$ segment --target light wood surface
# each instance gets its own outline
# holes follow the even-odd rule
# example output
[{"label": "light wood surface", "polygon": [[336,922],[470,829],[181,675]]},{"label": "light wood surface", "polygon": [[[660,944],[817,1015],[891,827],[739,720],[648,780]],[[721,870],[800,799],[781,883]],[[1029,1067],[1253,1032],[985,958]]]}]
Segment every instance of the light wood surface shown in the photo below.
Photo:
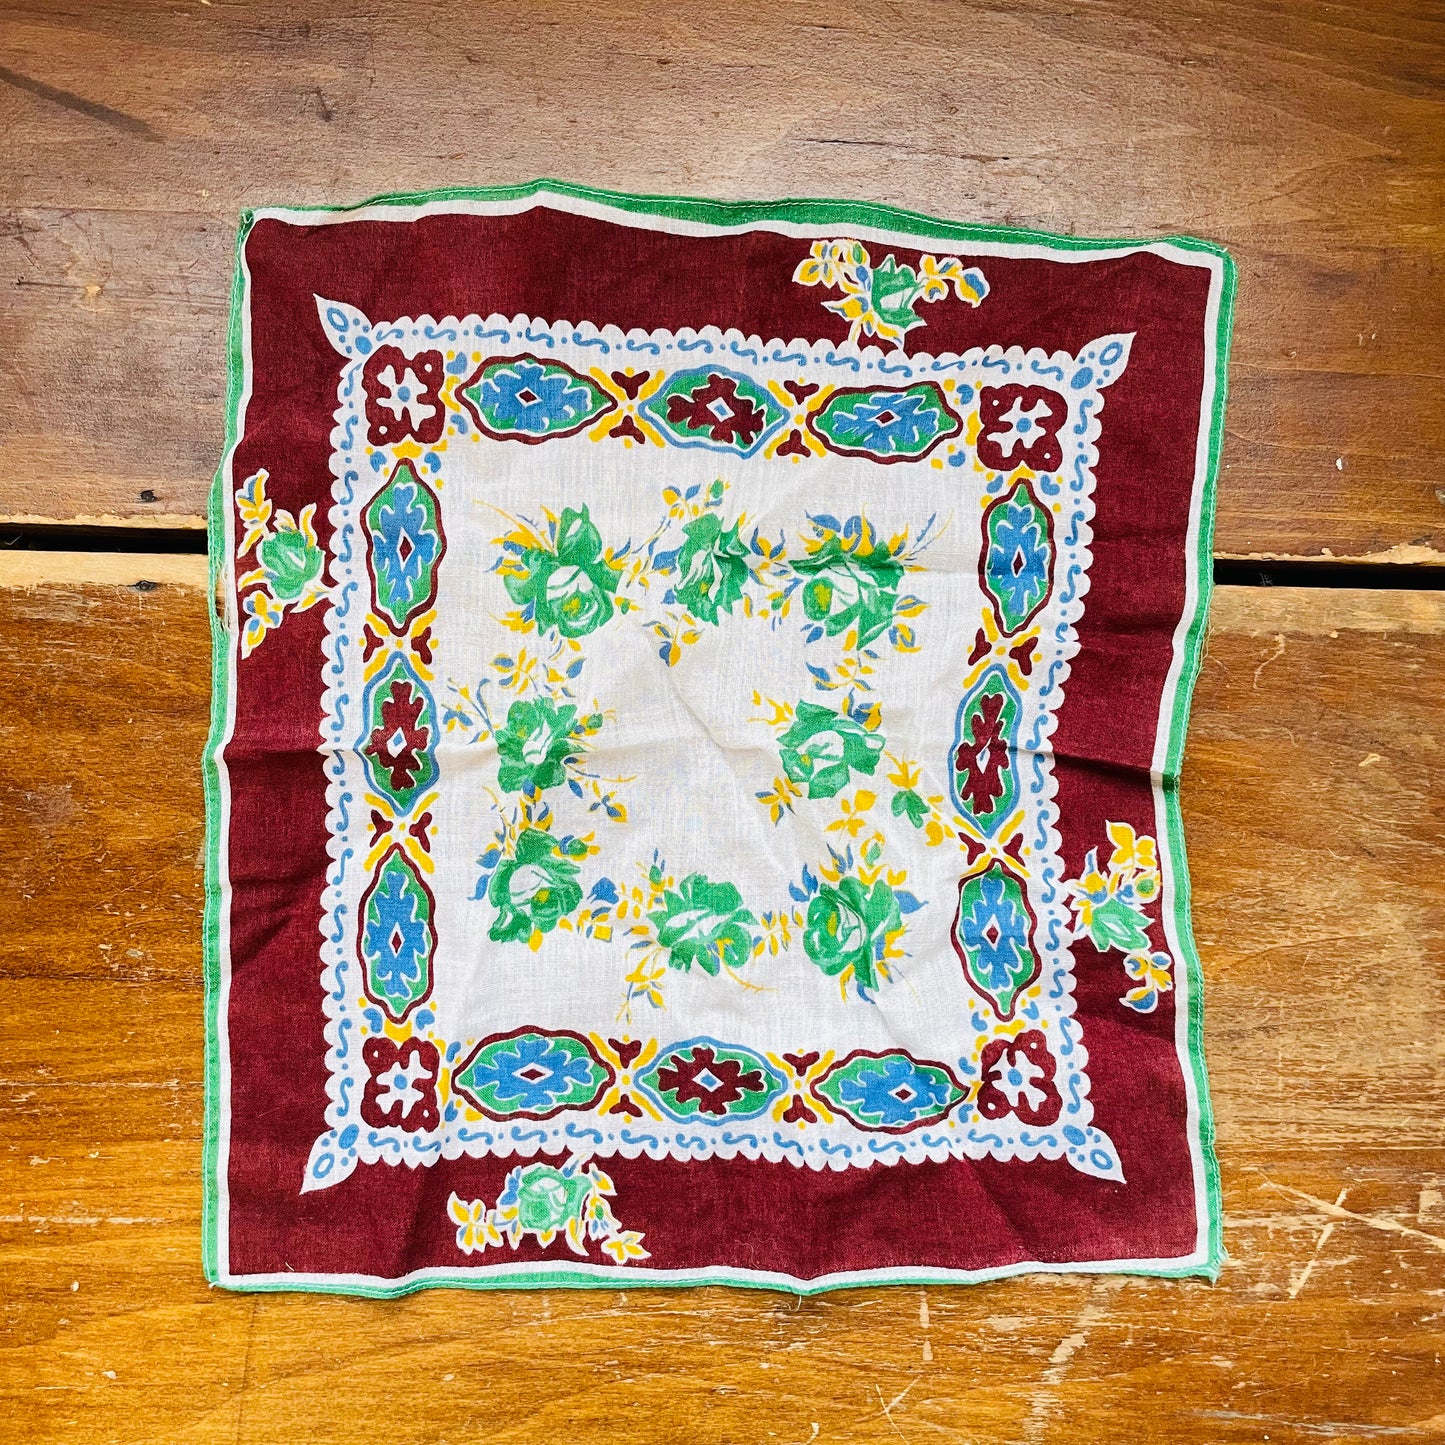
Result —
[{"label": "light wood surface", "polygon": [[1442,224],[1445,220],[1445,20],[1428,0],[1370,3],[999,0],[986,8],[940,0],[888,7],[800,1],[560,5],[507,0],[481,5],[236,3],[202,0],[74,5],[71,0],[6,0],[0,21],[0,518],[92,516],[198,524],[223,436],[225,327],[234,225],[243,204],[356,201],[376,192],[559,176],[614,188],[738,197],[805,195],[870,198],[957,218],[1106,235],[1199,234],[1230,246],[1240,265],[1239,306],[1217,540],[1220,553],[1445,562]]},{"label": "light wood surface", "polygon": [[136,558],[104,580],[87,561],[57,556],[48,582],[29,567],[0,573],[0,840],[8,866],[0,907],[0,1298],[0,1442],[560,1442],[1215,1442],[1422,1441],[1445,1437],[1445,1002],[1445,827],[1440,788],[1445,599],[1439,594],[1220,589],[1183,783],[1231,1259],[1218,1283],[1041,1277],[965,1289],[878,1289],[805,1299],[731,1290],[466,1294],[438,1290],[398,1302],[232,1294],[206,1288],[200,1270],[202,808],[197,764],[206,728],[209,647],[202,576],[150,586],[175,560]]}]

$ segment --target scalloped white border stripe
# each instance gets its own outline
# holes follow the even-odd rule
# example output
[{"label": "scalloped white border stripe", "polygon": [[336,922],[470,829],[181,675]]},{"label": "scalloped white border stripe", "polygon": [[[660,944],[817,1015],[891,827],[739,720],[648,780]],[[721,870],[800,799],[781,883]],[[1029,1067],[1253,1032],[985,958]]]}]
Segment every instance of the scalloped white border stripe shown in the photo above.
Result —
[{"label": "scalloped white border stripe", "polygon": [[[1074,1017],[1071,924],[1064,904],[1050,738],[1054,730],[1087,592],[1094,474],[1105,390],[1127,367],[1132,335],[1103,335],[1074,355],[996,346],[943,355],[886,353],[878,348],[745,337],[736,330],[631,331],[525,317],[405,318],[373,322],[354,307],[317,296],[317,312],[332,346],[345,358],[331,439],[333,484],[331,573],[335,600],[326,617],[322,737],[328,777],[330,868],[321,923],[329,1101],[325,1129],[313,1143],[302,1190],[332,1187],[364,1164],[424,1166],[446,1158],[574,1153],[582,1157],[753,1158],[822,1170],[961,1158],[1064,1158],[1087,1175],[1124,1180],[1114,1141],[1093,1123],[1085,1045]],[[649,1126],[585,1109],[547,1120],[469,1121],[459,1115],[431,1133],[371,1127],[359,1117],[367,1076],[358,1045],[365,1030],[355,986],[354,868],[366,849],[360,802],[366,783],[354,741],[366,731],[360,695],[345,686],[347,657],[361,646],[356,608],[364,615],[369,586],[360,517],[388,473],[369,464],[361,375],[368,356],[384,344],[412,353],[440,345],[492,354],[537,353],[584,371],[602,358],[647,358],[690,366],[715,357],[741,368],[789,365],[827,386],[896,385],[947,378],[972,386],[1026,382],[1056,388],[1070,404],[1059,482],[1040,481],[1045,501],[1064,499],[1066,509],[1055,517],[1054,581],[1032,685],[1023,692],[1024,824],[1031,850],[1030,895],[1043,941],[1038,1013],[1053,1035],[1063,1112],[1053,1126],[954,1117],[903,1135],[863,1130],[841,1116],[801,1131],[768,1121],[696,1120]],[[968,1048],[989,1027],[985,1005],[975,999],[973,1016],[958,1022]],[[943,1060],[966,1078],[976,1072],[966,1055]],[[580,436],[553,445],[597,446]],[[455,1040],[433,1038],[444,1058]],[[498,1029],[525,1021],[498,1019]],[[1007,490],[1003,480],[984,499]]]}]

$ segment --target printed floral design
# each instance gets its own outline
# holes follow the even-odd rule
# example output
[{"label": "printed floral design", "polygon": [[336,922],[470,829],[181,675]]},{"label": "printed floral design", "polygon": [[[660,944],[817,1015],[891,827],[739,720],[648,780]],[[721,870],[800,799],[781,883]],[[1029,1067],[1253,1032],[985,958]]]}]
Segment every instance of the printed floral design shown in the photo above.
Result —
[{"label": "printed floral design", "polygon": [[985,1046],[980,1064],[980,1086],[976,1101],[979,1112],[985,1119],[996,1120],[1012,1114],[1029,1126],[1044,1127],[1056,1122],[1061,1112],[1062,1101],[1055,1083],[1056,1064],[1042,1031],[1030,1028],[1011,1039],[994,1039]]},{"label": "printed floral design", "polygon": [[701,872],[686,876],[676,890],[663,890],[661,908],[647,915],[654,926],[658,946],[667,951],[669,966],[687,973],[694,963],[709,975],[717,975],[720,968],[737,969],[746,964],[753,954],[756,917],[744,907],[740,891],[730,882],[712,883]]},{"label": "printed floral design", "polygon": [[425,350],[410,358],[394,344],[377,347],[367,359],[362,376],[369,441],[376,446],[389,446],[410,438],[426,446],[440,441],[445,425],[445,410],[440,394],[444,379],[444,359],[441,351]]},{"label": "printed floral design", "polygon": [[760,1115],[783,1090],[785,1081],[764,1059],[746,1049],[730,1047],[702,1038],[659,1052],[656,1063],[636,1077],[640,1088],[675,1119],[684,1120],[700,1116],[740,1120]]},{"label": "printed floral design", "polygon": [[667,398],[666,419],[676,427],[691,432],[705,431],[713,441],[750,445],[762,431],[766,418],[764,410],[745,395],[739,396],[739,379],[730,376],[713,374],[706,377],[704,384],[689,394],[673,393]]},{"label": "printed floral design", "polygon": [[1009,766],[1009,742],[1001,722],[1007,696],[999,691],[983,696],[972,719],[971,736],[961,740],[955,748],[954,767],[960,796],[975,814],[990,813],[1004,790],[1002,776]]},{"label": "printed floral design", "polygon": [[870,526],[863,522],[851,536],[827,525],[827,519],[814,519],[823,524],[823,534],[805,557],[792,561],[793,568],[803,579],[801,595],[805,614],[831,637],[856,627],[856,645],[862,649],[886,631],[893,622],[895,604],[904,569],[886,542],[876,539]]},{"label": "printed floral design", "polygon": [[567,766],[583,756],[581,741],[572,734],[577,725],[578,707],[570,703],[560,706],[550,698],[542,697],[532,701],[518,700],[511,704],[504,726],[495,739],[501,759],[497,781],[504,791],[536,796],[548,789],[560,786],[567,780]]},{"label": "printed floral design", "polygon": [[446,545],[436,494],[418,475],[411,459],[400,460],[389,479],[365,509],[362,518],[368,549],[368,564],[373,583],[375,612],[385,619],[390,630],[399,635],[416,616],[435,602],[438,570]]},{"label": "printed floral design", "polygon": [[701,626],[718,626],[741,605],[744,617],[756,616],[762,601],[758,593],[784,574],[783,543],[771,544],[754,527],[748,537],[748,518],[742,513],[725,525],[718,514],[729,486],[720,478],[705,487],[698,483],[682,491],[670,486],[663,489],[664,516],[628,571],[628,580],[644,597],[660,589],[664,615],[651,617],[645,625],[659,640],[658,656],[670,667],[677,664],[685,647],[699,640]]},{"label": "printed floral design", "polygon": [[[801,700],[794,711],[795,721],[780,737],[780,755],[787,778],[806,787],[809,799],[831,798],[849,785],[853,773],[873,775],[886,745],[881,734],[849,714]],[[878,725],[873,713],[874,729]]]},{"label": "printed floral design", "polygon": [[[411,437],[385,455],[368,445],[360,371],[392,322],[361,338],[350,310],[321,315],[346,348],[334,518],[347,611],[328,621],[330,768],[347,790],[348,905],[324,933],[332,1087],[307,1179],[324,1188],[359,1164],[516,1152],[451,1213],[462,1249],[526,1240],[528,1269],[580,1213],[589,1159],[618,1148],[678,1158],[716,1153],[837,1166],[891,1158],[1041,1154],[1106,1178],[1118,1155],[1091,1122],[1082,1051],[1068,1052],[1068,956],[1047,784],[1049,720],[1081,588],[1097,390],[1091,379],[1123,357],[1128,338],[1104,338],[1075,360],[1009,346],[923,366],[858,345],[773,345],[713,329],[666,339],[544,322],[441,319],[447,437],[430,452]],[[660,859],[647,832],[673,798],[598,775],[606,758],[644,755],[655,689],[686,701],[752,778],[762,812],[709,836],[723,801],[700,798]],[[870,1034],[865,1003],[896,1004],[927,984],[938,960],[919,958],[945,924],[986,988],[968,996],[955,1041],[867,1055],[806,1026],[763,1040],[746,1022],[768,1016],[773,990],[802,987]],[[457,1013],[451,989],[431,998],[427,884],[454,879],[459,845],[475,855],[477,891],[455,946],[490,931],[496,1005]],[[978,389],[1046,378],[1069,403],[1071,422],[1055,433],[1068,467],[1051,480],[1022,460],[1056,418],[1028,398],[981,418]],[[573,1012],[517,1029],[516,989],[533,998],[564,959],[593,977]],[[586,483],[620,437],[662,489],[660,504]],[[379,1071],[364,1122],[364,1043],[414,1036],[443,1054]],[[869,268],[867,305],[882,317],[925,269],[911,252]],[[937,898],[938,880],[979,879],[939,928],[917,930],[910,872]],[[718,718],[713,685],[750,671],[717,663],[766,649],[755,722],[736,693]],[[400,427],[423,423],[428,378],[397,371],[385,377]],[[1169,959],[1143,950],[1120,955],[1141,996],[1169,987]],[[980,612],[964,619],[927,610],[975,586],[959,569],[979,558]],[[479,538],[472,502],[477,481],[515,512]],[[980,472],[975,440],[988,421],[1013,472]],[[734,838],[790,811],[798,817],[745,859]],[[1041,1139],[1051,1090],[1076,1101],[1069,1127]],[[435,763],[468,773],[464,798],[433,793]],[[434,1132],[407,1129],[428,1086],[442,1120]],[[794,871],[767,884],[762,861],[802,845]],[[688,1017],[634,1022],[628,1004],[666,1005]],[[564,1139],[585,1152],[572,1168],[540,1152]],[[892,316],[905,340],[925,309]],[[915,503],[939,496],[938,527]],[[512,479],[501,491],[484,482],[500,465]],[[628,685],[654,660],[645,696]],[[717,1021],[718,1039],[680,1037]],[[959,545],[927,553],[950,526]]]},{"label": "printed floral design", "polygon": [[665,1007],[663,986],[670,971],[690,972],[695,964],[710,977],[725,975],[742,984],[738,971],[765,948],[758,917],[746,906],[738,889],[729,882],[713,882],[701,873],[691,873],[678,882],[656,852],[649,866],[639,866],[640,882],[621,890],[608,881],[610,904],[619,919],[633,919],[626,933],[634,958],[625,978],[626,992],[621,1013],[630,1018],[633,1004],[645,1001],[656,1009]]},{"label": "printed floral design", "polygon": [[807,534],[791,550],[785,537],[770,540],[741,513],[726,522],[720,514],[729,484],[718,478],[710,484],[664,488],[665,515],[646,543],[607,548],[586,510],[547,514],[545,528],[520,520],[498,543],[504,550],[494,565],[519,609],[504,620],[513,630],[553,635],[560,641],[576,641],[617,615],[644,609],[646,627],[659,639],[658,655],[671,667],[707,628],[732,617],[765,618],[776,628],[789,616],[796,596],[802,605],[808,646],[830,637],[842,643],[842,655],[833,666],[808,664],[818,689],[867,691],[878,655],[875,645],[885,634],[896,652],[918,651],[912,620],[926,610],[922,599],[899,591],[905,573],[922,570],[921,555],[935,538],[933,517],[911,538],[907,532],[883,540],[861,513],[842,520],[821,514],[809,518]]},{"label": "printed floral design", "polygon": [[434,777],[435,767],[431,752],[432,731],[425,720],[430,714],[429,702],[419,680],[403,661],[391,667],[376,692],[378,716],[363,749],[364,755],[384,777],[388,791],[396,795],[404,795],[414,791],[420,779],[429,771]]},{"label": "printed floral design", "polygon": [[1086,938],[1100,954],[1115,950],[1126,954],[1125,971],[1138,983],[1120,1001],[1141,1014],[1154,1011],[1160,995],[1172,988],[1171,959],[1169,953],[1152,950],[1146,906],[1159,896],[1159,875],[1155,839],[1136,833],[1130,824],[1108,822],[1105,829],[1113,847],[1106,874],[1100,872],[1097,848],[1087,852],[1082,876],[1066,884],[1076,921],[1075,938]]},{"label": "printed floral design", "polygon": [[1154,1012],[1161,994],[1172,990],[1172,959],[1165,951],[1140,951],[1128,955],[1125,960],[1125,970],[1129,977],[1137,981],[1137,986],[1126,993],[1119,1001],[1140,1013]]},{"label": "printed floral design", "polygon": [[721,614],[730,613],[742,599],[745,588],[753,577],[749,548],[741,538],[737,524],[725,529],[715,512],[707,512],[684,526],[685,540],[677,559],[678,580],[673,590],[677,600],[695,617],[710,624],[716,624]]},{"label": "printed floral design", "polygon": [[[536,655],[523,648],[516,654],[494,655],[489,673],[470,686],[450,682],[451,699],[443,715],[443,727],[472,745],[494,741],[499,753],[498,786],[503,793],[518,793],[529,806],[545,792],[562,785],[614,822],[626,822],[627,807],[612,786],[631,782],[631,777],[608,777],[584,765],[594,738],[614,715],[595,706],[583,714],[571,685],[582,671],[583,661],[577,641],[559,638],[549,654]],[[524,808],[526,821],[539,821],[541,817]]]},{"label": "printed floral design", "polygon": [[887,883],[880,879],[867,886],[856,876],[845,876],[833,884],[823,884],[808,906],[804,945],[808,957],[828,976],[839,978],[845,986],[851,980],[865,999],[886,975],[886,960],[889,941],[903,930],[899,901]]},{"label": "printed floral design", "polygon": [[376,868],[360,903],[358,949],[365,992],[394,1022],[401,1023],[431,993],[431,962],[435,947],[435,898],[402,845],[393,843]]},{"label": "printed floral design", "polygon": [[787,412],[767,386],[741,373],[714,366],[684,369],[658,378],[639,402],[635,420],[627,423],[639,438],[652,435],[659,442],[690,448],[700,447],[738,457],[752,456],[787,419]]},{"label": "printed floral design", "polygon": [[934,382],[919,382],[903,390],[872,388],[841,388],[833,392],[825,403],[807,416],[807,428],[829,450],[845,455],[865,456],[879,462],[914,461],[926,456],[942,441],[963,431],[962,419],[947,405],[943,390]]},{"label": "printed floral design", "polygon": [[573,1253],[586,1258],[589,1242],[598,1241],[603,1252],[619,1265],[651,1256],[641,1245],[643,1233],[622,1229],[607,1200],[616,1193],[612,1180],[594,1163],[570,1159],[560,1168],[538,1162],[511,1169],[495,1206],[489,1209],[483,1200],[464,1201],[454,1193],[448,1199],[448,1213],[457,1226],[457,1248],[467,1256],[506,1243],[516,1250],[524,1236],[531,1236],[542,1250],[548,1248],[560,1233]]},{"label": "printed floral design", "polygon": [[1018,806],[1020,783],[1015,758],[1018,747],[1018,731],[1024,707],[1023,698],[1004,665],[995,664],[988,667],[962,700],[956,719],[951,781],[954,801],[965,821],[981,838],[995,837]]},{"label": "printed floral design", "polygon": [[525,522],[499,541],[505,552],[493,569],[501,573],[509,597],[520,606],[519,620],[541,632],[555,631],[565,638],[581,638],[607,623],[613,616],[620,569],[613,554],[605,550],[600,534],[585,506],[579,511],[565,508],[558,519],[549,514],[545,536]]},{"label": "printed floral design", "polygon": [[245,618],[240,645],[241,657],[249,656],[269,632],[278,627],[288,612],[303,612],[330,595],[322,576],[325,560],[313,527],[315,504],[304,507],[298,516],[274,506],[265,492],[270,473],[260,469],[243,483],[236,493],[236,507],[245,531],[237,548],[238,561],[254,551],[257,567],[237,578],[237,588]]},{"label": "printed floral design", "polygon": [[1007,474],[1024,465],[1036,473],[1057,471],[1063,464],[1063,450],[1057,436],[1068,414],[1068,404],[1061,395],[1045,387],[1012,384],[980,388],[980,430],[975,446],[982,465]]},{"label": "printed floral design", "polygon": [[875,336],[881,341],[900,342],[907,331],[924,324],[914,308],[921,302],[932,302],[947,296],[951,286],[959,299],[975,307],[988,295],[988,285],[981,270],[966,267],[957,257],[920,256],[918,269],[899,264],[891,253],[875,268],[866,249],[856,240],[839,239],[814,241],[808,257],[797,266],[792,279],[799,284],[843,291],[842,299],[823,302],[826,308],[850,321],[849,342],[857,345],[862,336]]},{"label": "printed floral design", "polygon": [[361,1052],[369,1075],[361,1103],[361,1117],[372,1129],[399,1128],[408,1132],[437,1130],[441,1122],[436,1090],[440,1069],[440,1054],[435,1045],[428,1041],[412,1038],[398,1044],[383,1036],[374,1036],[365,1040]]},{"label": "printed floral design", "polygon": [[456,388],[456,395],[482,433],[503,439],[534,443],[575,433],[597,417],[614,410],[617,403],[593,382],[563,364],[524,356],[489,359]]},{"label": "printed floral design", "polygon": [[1034,619],[1051,592],[1054,550],[1051,515],[1022,479],[1008,493],[989,503],[984,512],[984,551],[981,560],[981,584],[990,601],[1001,633],[1014,634]]},{"label": "printed floral design", "polygon": [[577,840],[558,840],[549,833],[529,826],[516,837],[514,854],[499,863],[487,887],[487,898],[498,912],[488,935],[497,942],[525,940],[534,948],[540,945],[542,936],[553,931],[564,916],[572,912],[582,902],[583,890],[576,880],[580,869],[573,858],[586,855],[587,845]]},{"label": "printed floral design", "polygon": [[905,1132],[923,1124],[940,1122],[965,1096],[965,1090],[945,1065],[917,1060],[900,1050],[879,1054],[857,1051],[830,1066],[811,1086],[814,1096],[862,1128],[887,1132]]}]

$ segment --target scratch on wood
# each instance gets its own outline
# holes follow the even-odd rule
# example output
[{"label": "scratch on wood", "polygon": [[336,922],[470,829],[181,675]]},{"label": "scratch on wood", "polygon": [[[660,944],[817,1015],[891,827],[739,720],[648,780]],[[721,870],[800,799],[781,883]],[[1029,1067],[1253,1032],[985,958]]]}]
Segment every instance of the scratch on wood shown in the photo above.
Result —
[{"label": "scratch on wood", "polygon": [[242,1438],[247,1391],[249,1380],[249,1370],[255,1331],[255,1322],[260,1300],[258,1296],[253,1298],[247,1321],[247,1331],[240,1385],[237,1402],[236,1429],[234,1439],[238,1443]]},{"label": "scratch on wood", "polygon": [[[1290,1299],[1296,1299],[1307,1282],[1320,1256],[1321,1252],[1334,1230],[1337,1222],[1332,1220],[1324,1226],[1311,1255],[1300,1274],[1294,1280],[1288,1293]],[[1335,1201],[1335,1208],[1341,1208],[1349,1190],[1341,1188]]]},{"label": "scratch on wood", "polygon": [[1284,634],[1276,634],[1274,640],[1276,649],[1256,667],[1253,674],[1253,689],[1258,690],[1260,676],[1264,669],[1285,652],[1286,640]]},{"label": "scratch on wood", "polygon": [[1389,1426],[1337,1421],[1304,1421],[1266,1414],[1251,1414],[1232,1411],[1212,1410],[1195,1412],[1206,1418],[1266,1423],[1311,1435],[1332,1436],[1359,1436],[1410,1435],[1420,1433],[1416,1426]]},{"label": "scratch on wood", "polygon": [[1041,1377],[1041,1387],[1034,1391],[1030,1399],[1030,1413],[1024,1423],[1024,1438],[1031,1443],[1044,1439],[1049,1421],[1059,1403],[1055,1389],[1067,1376],[1070,1361],[1087,1342],[1089,1330],[1107,1316],[1107,1306],[1099,1301],[1107,1286],[1104,1281],[1095,1285],[1075,1322],[1074,1329],[1058,1342]]},{"label": "scratch on wood", "polygon": [[1383,1231],[1401,1234],[1426,1241],[1445,1253],[1445,1239],[1405,1225],[1394,1219],[1383,1215],[1362,1215],[1288,1186],[1266,1180],[1262,1186],[1287,1194],[1309,1203],[1317,1209],[1336,1218],[1361,1223]]},{"label": "scratch on wood", "polygon": [[883,1415],[896,1434],[907,1444],[905,1437],[892,1417],[891,1410],[901,1402],[918,1381],[916,1377],[890,1401],[884,1402],[880,1387],[875,1384],[875,1391],[878,1396]]},{"label": "scratch on wood", "polygon": [[149,124],[138,118],[0,66],[0,81],[77,113],[104,123],[148,141],[159,142],[162,138]]}]

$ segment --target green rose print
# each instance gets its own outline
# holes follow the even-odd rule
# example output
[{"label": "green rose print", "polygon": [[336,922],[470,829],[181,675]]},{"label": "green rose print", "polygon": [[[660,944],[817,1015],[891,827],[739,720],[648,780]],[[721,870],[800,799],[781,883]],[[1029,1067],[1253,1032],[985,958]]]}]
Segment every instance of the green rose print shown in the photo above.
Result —
[{"label": "green rose print", "polygon": [[295,601],[320,574],[324,560],[322,550],[301,531],[277,529],[257,546],[257,559],[267,575],[267,581],[274,596],[283,603]]},{"label": "green rose print", "polygon": [[722,613],[730,613],[741,599],[752,576],[748,545],[740,538],[737,524],[725,530],[715,512],[706,512],[684,526],[685,540],[677,561],[678,581],[674,590],[677,599],[694,617],[715,625]]},{"label": "green rose print", "polygon": [[516,1189],[518,1220],[523,1230],[537,1232],[551,1231],[559,1233],[573,1216],[580,1214],[583,1202],[592,1188],[592,1178],[583,1174],[567,1175],[551,1166],[535,1165],[523,1169]]},{"label": "green rose print", "polygon": [[738,889],[729,882],[713,883],[697,872],[683,879],[677,890],[663,891],[661,908],[648,915],[656,931],[659,946],[669,951],[668,966],[686,972],[695,963],[710,975],[717,975],[722,964],[733,970],[747,964],[753,951],[756,917],[744,907]]},{"label": "green rose print", "polygon": [[1090,941],[1099,952],[1115,949],[1125,953],[1147,951],[1150,946],[1146,929],[1147,919],[1141,917],[1137,908],[1120,898],[1112,898],[1093,905],[1087,930]]},{"label": "green rose print", "polygon": [[[492,876],[486,894],[498,913],[488,933],[495,942],[526,941],[554,930],[562,919],[580,904],[583,892],[576,880],[579,869],[550,833],[527,827],[518,836],[513,857],[502,861]],[[585,843],[573,846],[585,854]]]},{"label": "green rose print", "polygon": [[924,323],[913,309],[923,290],[917,271],[907,265],[899,266],[891,253],[872,271],[870,297],[873,311],[887,326],[903,332]]},{"label": "green rose print", "polygon": [[498,778],[503,791],[535,796],[566,781],[566,765],[582,756],[582,748],[572,733],[577,724],[577,707],[573,704],[559,705],[546,697],[531,701],[514,701],[509,709],[504,727],[497,733],[497,744],[501,759]]},{"label": "green rose print", "polygon": [[793,782],[806,785],[809,799],[831,798],[847,786],[852,772],[873,775],[884,750],[884,739],[879,733],[869,731],[851,717],[817,704],[800,701],[796,709],[796,720],[780,737],[780,752],[785,772]]},{"label": "green rose print", "polygon": [[512,600],[526,609],[529,605],[539,633],[554,629],[566,638],[584,637],[612,618],[619,573],[607,562],[601,536],[585,507],[579,512],[568,508],[562,512],[555,540],[555,552],[533,547],[523,551],[518,559],[526,572],[505,574],[504,583]]},{"label": "green rose print", "polygon": [[836,977],[850,970],[860,992],[865,995],[878,984],[877,962],[888,935],[902,928],[901,908],[891,888],[880,878],[869,888],[850,875],[835,885],[823,885],[809,904],[804,935],[805,953],[825,974]]},{"label": "green rose print", "polygon": [[846,550],[837,536],[829,536],[816,552],[791,562],[793,570],[804,578],[801,594],[805,614],[812,622],[821,623],[829,636],[835,636],[856,625],[858,647],[865,647],[886,631],[892,623],[899,585],[905,573],[904,565],[893,556],[886,542],[876,541],[869,550]]},{"label": "green rose print", "polygon": [[895,792],[890,809],[895,817],[906,817],[915,829],[922,828],[927,820],[929,813],[929,805],[915,789],[906,789]]}]

